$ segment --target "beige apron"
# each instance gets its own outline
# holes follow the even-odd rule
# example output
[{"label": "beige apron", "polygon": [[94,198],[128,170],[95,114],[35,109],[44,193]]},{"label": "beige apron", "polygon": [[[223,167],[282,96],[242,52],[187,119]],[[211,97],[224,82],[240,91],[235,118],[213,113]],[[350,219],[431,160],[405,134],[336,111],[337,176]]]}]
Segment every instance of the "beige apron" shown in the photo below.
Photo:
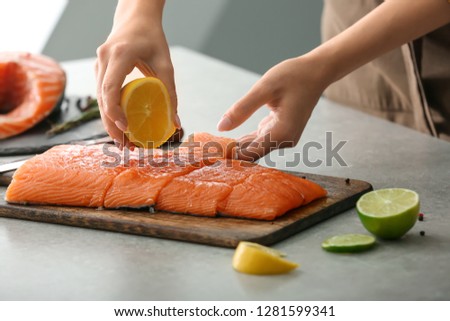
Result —
[{"label": "beige apron", "polygon": [[[363,66],[330,86],[325,92],[325,96],[336,101],[362,110],[366,112],[415,129],[433,136],[450,141],[450,23],[411,43],[405,45],[386,54]],[[381,0],[325,0],[322,21],[322,37],[324,41],[343,31],[384,1]]]}]

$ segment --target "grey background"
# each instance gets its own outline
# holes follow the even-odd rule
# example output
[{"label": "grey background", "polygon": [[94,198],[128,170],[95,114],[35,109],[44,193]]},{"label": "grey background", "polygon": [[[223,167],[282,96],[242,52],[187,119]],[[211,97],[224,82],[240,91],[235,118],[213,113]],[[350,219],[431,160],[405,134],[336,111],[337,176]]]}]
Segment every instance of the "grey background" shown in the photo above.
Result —
[{"label": "grey background", "polygon": [[[281,60],[305,53],[320,43],[320,19],[323,1],[314,0],[167,0],[164,15],[164,27],[170,45],[181,45],[256,72],[262,73]],[[96,49],[106,38],[111,28],[115,8],[117,1],[107,0],[69,0],[67,7],[44,49],[43,53],[61,61],[93,57]]]}]

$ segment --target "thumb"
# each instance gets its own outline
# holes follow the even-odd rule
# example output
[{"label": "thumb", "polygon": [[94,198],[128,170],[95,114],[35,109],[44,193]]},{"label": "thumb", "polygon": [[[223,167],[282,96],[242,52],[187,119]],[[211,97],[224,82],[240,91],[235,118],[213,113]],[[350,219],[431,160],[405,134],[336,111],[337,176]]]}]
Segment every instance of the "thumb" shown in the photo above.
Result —
[{"label": "thumb", "polygon": [[226,131],[231,130],[242,124],[245,121],[257,110],[263,105],[270,99],[270,92],[259,83],[261,82],[257,82],[250,90],[247,94],[235,103],[222,117],[217,126],[218,131]]}]

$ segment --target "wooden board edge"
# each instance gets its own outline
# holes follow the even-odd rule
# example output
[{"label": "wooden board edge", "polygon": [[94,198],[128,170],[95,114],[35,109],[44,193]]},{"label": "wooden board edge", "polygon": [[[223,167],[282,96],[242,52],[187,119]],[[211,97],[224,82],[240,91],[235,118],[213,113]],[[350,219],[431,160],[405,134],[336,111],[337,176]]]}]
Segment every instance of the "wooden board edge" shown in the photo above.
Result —
[{"label": "wooden board edge", "polygon": [[[173,240],[187,242],[196,244],[200,244],[231,248],[235,247],[236,242],[236,238],[224,238],[222,235],[221,239],[207,236],[200,234],[196,234],[197,239],[193,242],[192,237],[192,232],[188,232],[183,229],[178,229],[173,226],[169,228],[160,225],[157,229],[151,229],[137,225],[128,225],[124,226],[121,222],[110,221],[106,226],[104,220],[98,220],[90,218],[89,221],[85,220],[80,216],[74,218],[73,213],[69,214],[63,213],[56,215],[52,212],[42,208],[37,211],[33,209],[21,208],[21,211],[14,211],[10,208],[0,204],[0,217],[12,219],[31,221],[38,223],[51,224],[98,230],[142,236],[152,237],[169,240]],[[175,229],[178,233],[173,233]],[[39,219],[36,218],[38,214]]]}]

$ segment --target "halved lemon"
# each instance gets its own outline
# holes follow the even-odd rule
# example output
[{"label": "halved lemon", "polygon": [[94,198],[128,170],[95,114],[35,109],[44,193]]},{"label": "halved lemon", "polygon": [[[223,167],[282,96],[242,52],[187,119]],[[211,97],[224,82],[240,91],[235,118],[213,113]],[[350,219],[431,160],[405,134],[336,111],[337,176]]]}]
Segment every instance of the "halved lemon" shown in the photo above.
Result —
[{"label": "halved lemon", "polygon": [[129,140],[138,147],[147,148],[157,148],[167,141],[175,133],[174,117],[168,92],[164,84],[158,79],[154,77],[137,78],[130,82],[123,87],[121,93],[121,107],[125,114],[128,124],[127,130],[125,133]]},{"label": "halved lemon", "polygon": [[286,273],[298,267],[298,264],[282,258],[285,254],[273,249],[261,245],[256,243],[241,241],[236,249],[232,263],[234,269],[242,273],[262,275],[279,274]]}]

